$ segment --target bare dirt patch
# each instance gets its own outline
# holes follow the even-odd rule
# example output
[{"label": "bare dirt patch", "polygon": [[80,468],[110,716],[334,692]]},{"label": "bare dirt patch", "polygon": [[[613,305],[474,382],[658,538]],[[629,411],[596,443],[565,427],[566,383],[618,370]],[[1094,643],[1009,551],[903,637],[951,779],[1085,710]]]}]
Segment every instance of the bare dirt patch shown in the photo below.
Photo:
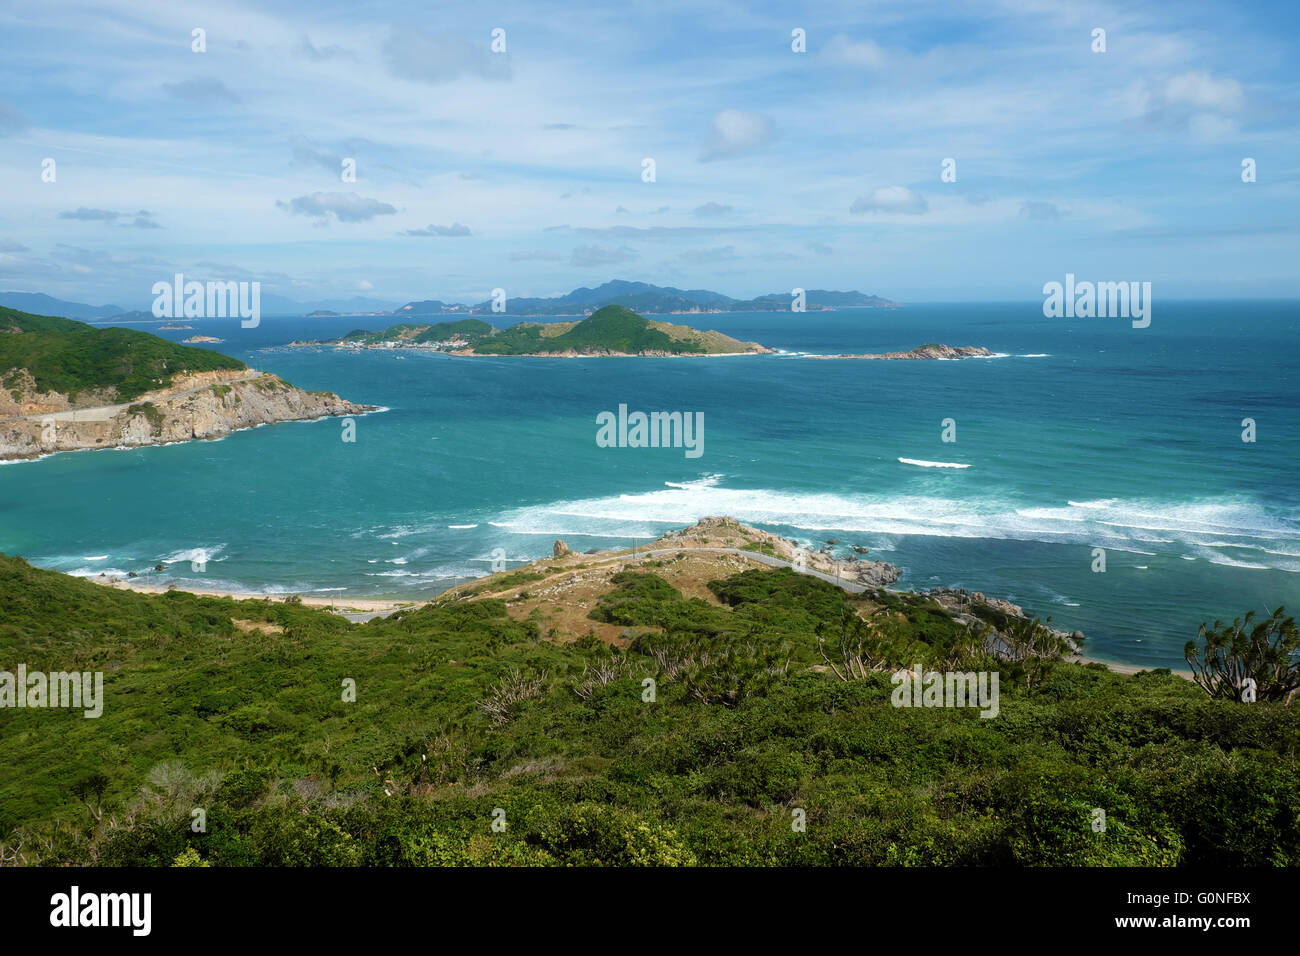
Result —
[{"label": "bare dirt patch", "polygon": [[232,618],[231,622],[237,629],[246,634],[261,634],[266,636],[284,634],[283,626],[266,622]]}]

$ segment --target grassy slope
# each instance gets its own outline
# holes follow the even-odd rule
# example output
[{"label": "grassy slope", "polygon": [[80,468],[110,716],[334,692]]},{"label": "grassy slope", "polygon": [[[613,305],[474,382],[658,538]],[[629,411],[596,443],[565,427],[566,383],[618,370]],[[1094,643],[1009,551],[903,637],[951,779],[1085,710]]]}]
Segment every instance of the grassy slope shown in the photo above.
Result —
[{"label": "grassy slope", "polygon": [[[69,319],[33,315],[0,307],[0,374],[7,374],[11,369],[26,368],[34,377],[38,390],[67,393],[73,401],[81,391],[115,387],[118,401],[125,402],[151,390],[166,387],[177,373],[246,368],[243,362],[210,350],[179,345],[145,332],[121,328],[98,328]],[[4,387],[12,387],[11,380],[5,379]]]},{"label": "grassy slope", "polygon": [[[1030,694],[1014,666],[1002,665],[1001,715],[984,721],[972,710],[894,709],[887,674],[847,684],[818,671],[814,627],[855,607],[842,591],[790,572],[750,571],[711,586],[724,606],[688,601],[652,573],[627,573],[592,616],[641,631],[616,678],[581,695],[584,669],[612,663],[609,649],[590,640],[556,646],[493,600],[430,607],[360,626],[299,606],[113,591],[0,557],[0,668],[104,669],[107,705],[98,721],[63,711],[0,710],[0,842],[59,816],[53,859],[166,865],[189,846],[216,863],[1008,863],[1300,863],[1300,708],[1211,702],[1197,688],[1165,672],[1125,678],[1100,668],[1058,664]],[[940,657],[961,629],[921,598],[894,597],[888,636],[911,656]],[[109,818],[147,789],[131,826],[89,832],[89,814],[68,795],[74,781],[97,770],[109,776]],[[518,702],[498,724],[480,708],[495,683],[515,672],[542,677],[540,695]],[[283,633],[245,634],[230,619],[267,621]],[[207,834],[189,832],[189,813],[197,805],[208,810]],[[807,809],[807,833],[791,830],[791,806]],[[642,702],[642,676],[658,679],[657,702]],[[491,833],[491,812],[499,806],[507,813],[507,832]],[[1106,834],[1091,831],[1091,808],[1107,811]],[[341,702],[342,679],[357,680],[357,703]],[[695,661],[672,677],[674,661]]]}]

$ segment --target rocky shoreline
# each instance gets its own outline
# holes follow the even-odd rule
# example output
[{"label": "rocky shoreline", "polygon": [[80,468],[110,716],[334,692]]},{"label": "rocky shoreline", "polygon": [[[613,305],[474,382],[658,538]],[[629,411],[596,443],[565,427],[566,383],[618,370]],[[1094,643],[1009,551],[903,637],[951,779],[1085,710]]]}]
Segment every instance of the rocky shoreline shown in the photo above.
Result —
[{"label": "rocky shoreline", "polygon": [[[211,372],[179,376],[169,389],[143,395],[128,403],[94,405],[74,404],[66,396],[55,393],[22,395],[16,399],[7,392],[0,396],[0,461],[29,460],[58,452],[110,448],[139,447],[221,437],[259,425],[375,412],[379,407],[352,403],[330,392],[314,392],[300,389],[271,374],[247,370],[238,372]],[[111,400],[112,395],[97,395],[95,401]]]}]

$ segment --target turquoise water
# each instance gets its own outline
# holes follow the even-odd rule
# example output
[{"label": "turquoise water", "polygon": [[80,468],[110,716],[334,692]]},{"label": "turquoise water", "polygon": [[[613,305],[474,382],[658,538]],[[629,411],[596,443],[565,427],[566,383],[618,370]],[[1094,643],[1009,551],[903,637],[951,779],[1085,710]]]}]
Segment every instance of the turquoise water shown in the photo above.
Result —
[{"label": "turquoise water", "polygon": [[[1094,657],[1150,665],[1181,666],[1183,644],[1202,621],[1282,604],[1300,612],[1300,488],[1293,477],[1300,437],[1296,380],[1298,311],[1295,303],[1165,303],[1157,298],[1151,328],[1135,331],[1125,319],[1047,320],[1039,304],[915,305],[893,311],[710,315],[676,319],[784,349],[787,354],[707,359],[551,359],[457,358],[433,354],[286,350],[284,342],[388,325],[388,319],[269,317],[251,331],[225,320],[193,320],[198,332],[226,339],[216,347],[296,383],[388,409],[356,420],[356,443],[343,443],[339,420],[269,426],[206,442],[136,450],[72,453],[0,467],[0,549],[46,567],[83,575],[135,571],[150,583],[359,596],[428,596],[489,570],[494,549],[503,549],[511,566],[548,554],[556,537],[578,551],[644,542],[705,515],[724,514],[813,544],[833,537],[902,567],[901,587],[961,586],[1012,599],[1064,628],[1084,630]],[[601,448],[595,443],[597,413],[629,409],[704,413],[703,455],[689,459],[682,448]],[[800,353],[903,350],[925,342],[988,346],[1000,357],[952,362],[815,361]],[[898,458],[969,465],[966,469],[913,466]],[[1258,441],[1243,443],[1241,420],[1257,422]],[[1092,572],[1094,547],[1106,548],[1106,572]],[[956,420],[956,443],[940,440],[945,418]],[[159,333],[177,340],[195,332]]]}]

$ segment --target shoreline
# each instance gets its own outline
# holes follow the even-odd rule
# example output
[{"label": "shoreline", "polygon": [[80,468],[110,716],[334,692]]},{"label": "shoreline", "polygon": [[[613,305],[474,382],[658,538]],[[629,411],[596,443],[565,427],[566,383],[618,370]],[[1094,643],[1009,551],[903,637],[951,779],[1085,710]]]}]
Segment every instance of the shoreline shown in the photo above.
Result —
[{"label": "shoreline", "polygon": [[557,352],[497,354],[476,352],[468,349],[448,349],[426,348],[415,345],[382,346],[378,345],[344,345],[334,342],[292,342],[279,347],[294,349],[304,348],[327,349],[338,352],[358,352],[362,351],[395,352],[410,351],[459,357],[496,358],[714,358],[780,354],[776,350],[767,348],[736,352],[637,353],[607,352],[582,353],[569,350]]},{"label": "shoreline", "polygon": [[392,598],[335,598],[290,592],[246,591],[182,587],[174,585],[139,584],[133,579],[118,577],[81,577],[80,579],[100,586],[146,594],[158,595],[176,591],[209,598],[227,598],[239,601],[250,600],[284,603],[287,598],[296,597],[306,606],[360,612],[393,611],[403,608],[423,605],[437,598],[400,599]]},{"label": "shoreline", "polygon": [[[81,579],[100,586],[146,594],[158,595],[177,591],[201,597],[230,599],[237,601],[263,601],[282,604],[290,597],[297,597],[302,605],[331,611],[349,618],[356,616],[368,620],[374,617],[386,616],[400,610],[420,608],[431,604],[464,587],[476,588],[498,576],[504,577],[552,559],[542,558],[507,571],[484,575],[431,594],[405,598],[387,597],[334,597],[295,593],[194,588],[136,583],[135,579],[116,577],[103,579],[91,577]],[[1062,662],[1084,665],[1099,664],[1114,673],[1130,676],[1145,672],[1166,669],[1175,675],[1191,681],[1191,671],[1179,668],[1142,665],[1099,658],[1077,653],[1061,657]],[[611,561],[634,559],[632,549],[618,549],[580,557]],[[556,567],[554,574],[566,573],[567,569]],[[684,551],[708,549],[684,547]],[[649,548],[637,549],[643,554],[649,552]]]},{"label": "shoreline", "polygon": [[187,445],[197,442],[220,442],[233,435],[260,428],[284,424],[317,422],[332,418],[359,417],[390,411],[388,406],[360,405],[360,411],[352,412],[329,413],[311,418],[287,418],[255,423],[234,428],[222,433],[209,436],[197,436],[181,439],[57,449],[24,455],[0,455],[0,466],[40,461],[58,455],[102,451],[122,452],[143,449]]}]

